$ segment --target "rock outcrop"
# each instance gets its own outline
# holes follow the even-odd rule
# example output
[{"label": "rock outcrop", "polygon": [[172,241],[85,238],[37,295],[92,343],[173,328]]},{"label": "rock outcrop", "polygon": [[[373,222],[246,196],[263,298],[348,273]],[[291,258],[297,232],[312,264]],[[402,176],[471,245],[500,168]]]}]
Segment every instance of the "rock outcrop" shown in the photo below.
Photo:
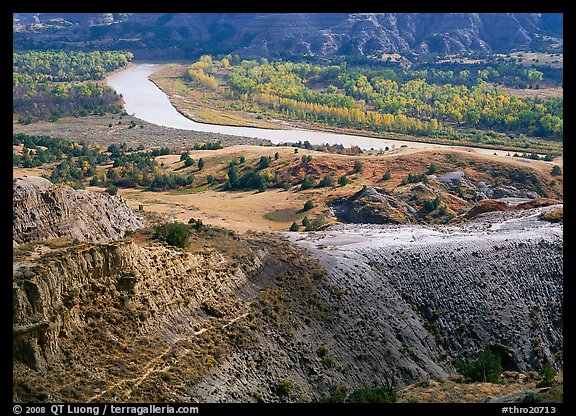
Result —
[{"label": "rock outcrop", "polygon": [[342,221],[354,223],[397,224],[403,224],[415,222],[418,217],[417,211],[411,206],[398,197],[388,194],[384,189],[367,187],[344,199],[333,202],[332,207],[337,218]]},{"label": "rock outcrop", "polygon": [[[426,363],[434,349],[453,358],[487,346],[500,348],[505,365],[514,370],[536,369],[545,360],[558,369],[562,368],[563,248],[562,225],[539,220],[539,213],[555,206],[545,208],[485,213],[466,223],[450,226],[408,225],[404,226],[348,225],[335,226],[326,231],[301,236],[289,234],[296,243],[309,249],[327,269],[329,278],[333,284],[346,290],[347,303],[340,313],[348,318],[342,321],[342,333],[353,333],[359,329],[351,324],[355,318],[380,321],[378,336],[385,338],[383,349],[391,348],[385,355],[392,357],[402,350],[391,347],[390,334],[397,334],[397,338],[410,344],[410,360],[395,360],[398,372],[415,375],[424,368],[433,368]],[[411,360],[413,367],[398,368],[398,363]],[[353,350],[362,351],[367,345],[358,344]],[[417,345],[427,346],[421,351]]]},{"label": "rock outcrop", "polygon": [[[33,265],[15,266],[13,296],[14,358],[36,369],[42,369],[59,361],[62,344],[76,333],[87,331],[95,323],[118,326],[129,316],[133,322],[128,325],[131,336],[152,331],[167,343],[173,342],[180,335],[193,334],[197,325],[205,321],[207,316],[201,309],[201,305],[210,305],[230,295],[254,297],[257,292],[247,284],[245,272],[224,262],[222,256],[214,251],[193,255],[157,245],[143,248],[128,240],[104,243],[78,245]],[[260,263],[255,257],[251,263],[254,268]]]},{"label": "rock outcrop", "polygon": [[27,177],[14,180],[13,187],[13,238],[16,243],[66,236],[83,241],[117,240],[123,237],[126,231],[134,231],[143,224],[120,196],[113,196],[106,193],[96,193],[86,190],[76,190],[66,185],[54,185],[49,180],[39,177]]},{"label": "rock outcrop", "polygon": [[[545,37],[550,36],[561,42],[563,30],[561,13],[326,13],[136,13],[132,14],[72,13],[15,13],[13,17],[14,47],[24,47],[31,42],[47,47],[77,42],[98,43],[106,41],[111,48],[130,49],[141,54],[162,53],[173,57],[204,53],[209,49],[214,53],[238,53],[243,56],[344,55],[365,56],[396,52],[439,53],[443,54],[470,51],[495,52],[509,52],[553,43]],[[98,30],[90,30],[94,26],[98,26]]]},{"label": "rock outcrop", "polygon": [[[535,208],[483,213],[463,223],[442,226],[375,224],[334,226],[328,230],[310,233],[285,233],[282,237],[258,235],[240,237],[224,230],[206,229],[195,234],[196,248],[181,250],[150,242],[142,243],[126,240],[76,244],[34,257],[23,254],[13,262],[13,345],[15,393],[20,401],[70,402],[265,402],[317,400],[339,387],[358,388],[392,382],[397,387],[424,380],[446,377],[455,371],[455,359],[472,357],[479,350],[489,346],[500,354],[505,370],[536,370],[546,361],[558,371],[563,367],[563,222],[542,220],[540,214],[559,207],[532,202]],[[41,179],[18,185],[18,194],[45,210],[54,205],[72,214],[73,201],[90,201],[73,190],[54,186]],[[58,229],[61,223],[51,217],[49,221],[37,222],[47,230]],[[14,213],[28,218],[22,204]],[[53,202],[60,193],[71,201]],[[35,189],[28,195],[22,188]]]}]

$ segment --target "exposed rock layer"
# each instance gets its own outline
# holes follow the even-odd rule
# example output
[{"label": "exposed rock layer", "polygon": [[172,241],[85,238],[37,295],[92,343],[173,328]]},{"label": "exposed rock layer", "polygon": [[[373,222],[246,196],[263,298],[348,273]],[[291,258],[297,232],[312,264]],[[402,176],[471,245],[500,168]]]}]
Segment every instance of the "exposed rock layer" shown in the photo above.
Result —
[{"label": "exposed rock layer", "polygon": [[[224,247],[241,247],[244,253],[226,254],[216,248],[187,252],[153,244],[143,247],[126,240],[103,243],[85,243],[44,255],[32,264],[14,262],[13,305],[15,384],[23,399],[46,401],[190,401],[213,402],[297,401],[301,398],[318,399],[339,384],[353,388],[393,381],[397,387],[431,378],[446,376],[454,371],[454,358],[471,356],[482,347],[493,346],[500,352],[506,369],[522,370],[537,369],[545,361],[562,370],[563,243],[562,224],[542,221],[538,214],[553,207],[482,214],[466,223],[448,226],[390,225],[337,226],[321,233],[286,233],[302,249],[277,238],[256,236],[251,239],[224,238]],[[306,252],[318,258],[325,271]]]},{"label": "exposed rock layer", "polygon": [[122,14],[86,13],[82,14],[66,13],[16,13],[13,18],[14,46],[26,48],[29,43],[42,43],[44,47],[80,44],[98,44],[106,42],[110,48],[126,49],[161,56],[182,56],[207,52],[237,53],[262,56],[315,54],[320,55],[372,55],[384,52],[453,53],[467,51],[500,52],[527,49],[541,45],[545,36],[562,37],[562,15],[557,13],[368,13],[207,13],[200,14],[182,13],[148,13]]},{"label": "exposed rock layer", "polygon": [[85,241],[115,240],[123,237],[126,231],[133,231],[141,226],[141,222],[120,196],[113,196],[106,193],[96,193],[86,190],[76,190],[66,185],[54,185],[49,180],[39,177],[27,177],[16,179],[13,184],[13,238],[16,243],[66,236]]}]

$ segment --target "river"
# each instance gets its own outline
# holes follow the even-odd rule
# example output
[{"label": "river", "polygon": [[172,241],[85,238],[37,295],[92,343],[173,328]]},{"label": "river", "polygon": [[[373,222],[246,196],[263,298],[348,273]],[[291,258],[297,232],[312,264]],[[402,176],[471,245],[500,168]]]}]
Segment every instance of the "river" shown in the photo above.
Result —
[{"label": "river", "polygon": [[[136,64],[125,70],[117,73],[107,79],[108,84],[124,97],[125,109],[127,113],[145,121],[162,126],[180,129],[266,139],[275,144],[289,142],[308,141],[312,144],[341,144],[346,147],[357,146],[363,149],[383,149],[387,147],[391,149],[403,146],[411,148],[456,148],[452,146],[408,141],[342,134],[301,129],[268,129],[253,127],[244,127],[199,123],[185,117],[174,108],[166,94],[161,90],[149,79],[149,75],[158,70],[163,64],[143,64]],[[467,147],[479,153],[505,155],[511,152],[499,150]]]}]

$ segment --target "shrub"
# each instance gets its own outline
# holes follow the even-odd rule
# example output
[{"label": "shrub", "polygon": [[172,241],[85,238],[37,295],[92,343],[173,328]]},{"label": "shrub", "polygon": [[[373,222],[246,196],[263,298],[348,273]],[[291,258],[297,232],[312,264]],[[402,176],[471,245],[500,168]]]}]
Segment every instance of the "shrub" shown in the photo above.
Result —
[{"label": "shrub", "polygon": [[500,375],[502,371],[502,368],[500,360],[489,348],[485,348],[478,355],[476,359],[465,361],[457,361],[456,366],[461,374],[470,382],[482,382],[499,383],[501,380]]},{"label": "shrub", "polygon": [[315,181],[313,177],[308,175],[307,175],[304,179],[301,184],[301,189],[303,190],[311,188],[315,185]]},{"label": "shrub", "polygon": [[319,186],[322,187],[326,187],[333,186],[334,182],[334,181],[333,177],[329,175],[325,175],[323,179],[320,181]]},{"label": "shrub", "polygon": [[544,363],[539,373],[540,380],[535,387],[550,387],[557,383],[556,382],[555,377],[557,373],[548,363]]},{"label": "shrub", "polygon": [[329,396],[320,400],[320,402],[327,403],[394,403],[397,399],[397,392],[390,382],[386,387],[363,387],[351,391],[345,386],[341,386],[336,389],[336,391]]},{"label": "shrub", "polygon": [[362,163],[358,160],[357,159],[354,163],[353,167],[353,171],[356,173],[358,173],[362,172]]},{"label": "shrub", "polygon": [[188,222],[188,224],[191,224],[194,229],[198,231],[204,229],[204,225],[201,219],[197,219],[191,218]]},{"label": "shrub", "polygon": [[105,189],[105,191],[110,195],[116,195],[118,191],[118,187],[112,184]]},{"label": "shrub", "polygon": [[188,167],[194,165],[195,163],[195,161],[189,156],[187,156],[184,161],[184,166]]},{"label": "shrub", "polygon": [[203,158],[200,158],[198,162],[198,170],[203,170],[204,166],[205,166],[205,162],[204,162]]},{"label": "shrub", "polygon": [[559,165],[554,165],[551,171],[551,175],[555,176],[559,176],[562,175],[562,170]]},{"label": "shrub", "polygon": [[189,228],[185,225],[177,222],[161,224],[156,227],[156,231],[154,237],[155,238],[161,241],[164,241],[169,244],[178,247],[182,248],[186,247],[189,243],[190,232]]},{"label": "shrub", "polygon": [[382,178],[382,181],[386,181],[390,179],[391,177],[391,173],[389,170],[385,172]]},{"label": "shrub", "polygon": [[298,231],[299,229],[299,225],[295,222],[294,221],[290,227],[289,231]]},{"label": "shrub", "polygon": [[431,175],[435,173],[436,173],[438,168],[436,164],[432,163],[429,167],[427,172],[427,175]]},{"label": "shrub", "polygon": [[280,382],[277,386],[277,391],[280,396],[289,396],[295,387],[293,382],[288,379],[284,379],[280,381]]},{"label": "shrub", "polygon": [[304,205],[303,210],[303,211],[307,211],[313,208],[314,208],[315,205],[314,205],[313,201],[309,200],[308,199]]},{"label": "shrub", "polygon": [[319,216],[315,218],[306,226],[305,231],[315,231],[317,230],[325,224],[325,218],[323,215],[319,215]]},{"label": "shrub", "polygon": [[343,186],[347,185],[350,181],[345,174],[338,179],[338,184],[342,186]]},{"label": "shrub", "polygon": [[268,156],[261,156],[259,161],[258,168],[259,169],[264,169],[270,166],[271,162],[271,158]]},{"label": "shrub", "polygon": [[361,388],[355,390],[349,394],[345,401],[348,403],[394,403],[396,400],[396,393],[395,389],[389,389],[382,387],[367,387]]}]

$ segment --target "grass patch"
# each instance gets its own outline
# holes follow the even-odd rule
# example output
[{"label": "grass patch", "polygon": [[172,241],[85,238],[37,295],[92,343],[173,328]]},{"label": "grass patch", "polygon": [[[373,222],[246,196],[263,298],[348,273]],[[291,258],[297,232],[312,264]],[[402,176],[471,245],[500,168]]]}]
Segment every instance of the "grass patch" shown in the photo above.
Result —
[{"label": "grass patch", "polygon": [[296,221],[300,219],[301,215],[298,214],[296,210],[292,209],[281,209],[274,211],[270,212],[264,215],[264,218],[273,221],[283,222],[287,222]]},{"label": "grass patch", "polygon": [[540,219],[552,222],[558,222],[562,220],[563,218],[563,207],[559,208],[557,208],[553,210],[542,212],[539,216]]},{"label": "grass patch", "polygon": [[174,189],[168,191],[167,193],[172,195],[176,195],[193,194],[205,191],[210,189],[211,184],[205,184],[200,186],[192,188]]}]

